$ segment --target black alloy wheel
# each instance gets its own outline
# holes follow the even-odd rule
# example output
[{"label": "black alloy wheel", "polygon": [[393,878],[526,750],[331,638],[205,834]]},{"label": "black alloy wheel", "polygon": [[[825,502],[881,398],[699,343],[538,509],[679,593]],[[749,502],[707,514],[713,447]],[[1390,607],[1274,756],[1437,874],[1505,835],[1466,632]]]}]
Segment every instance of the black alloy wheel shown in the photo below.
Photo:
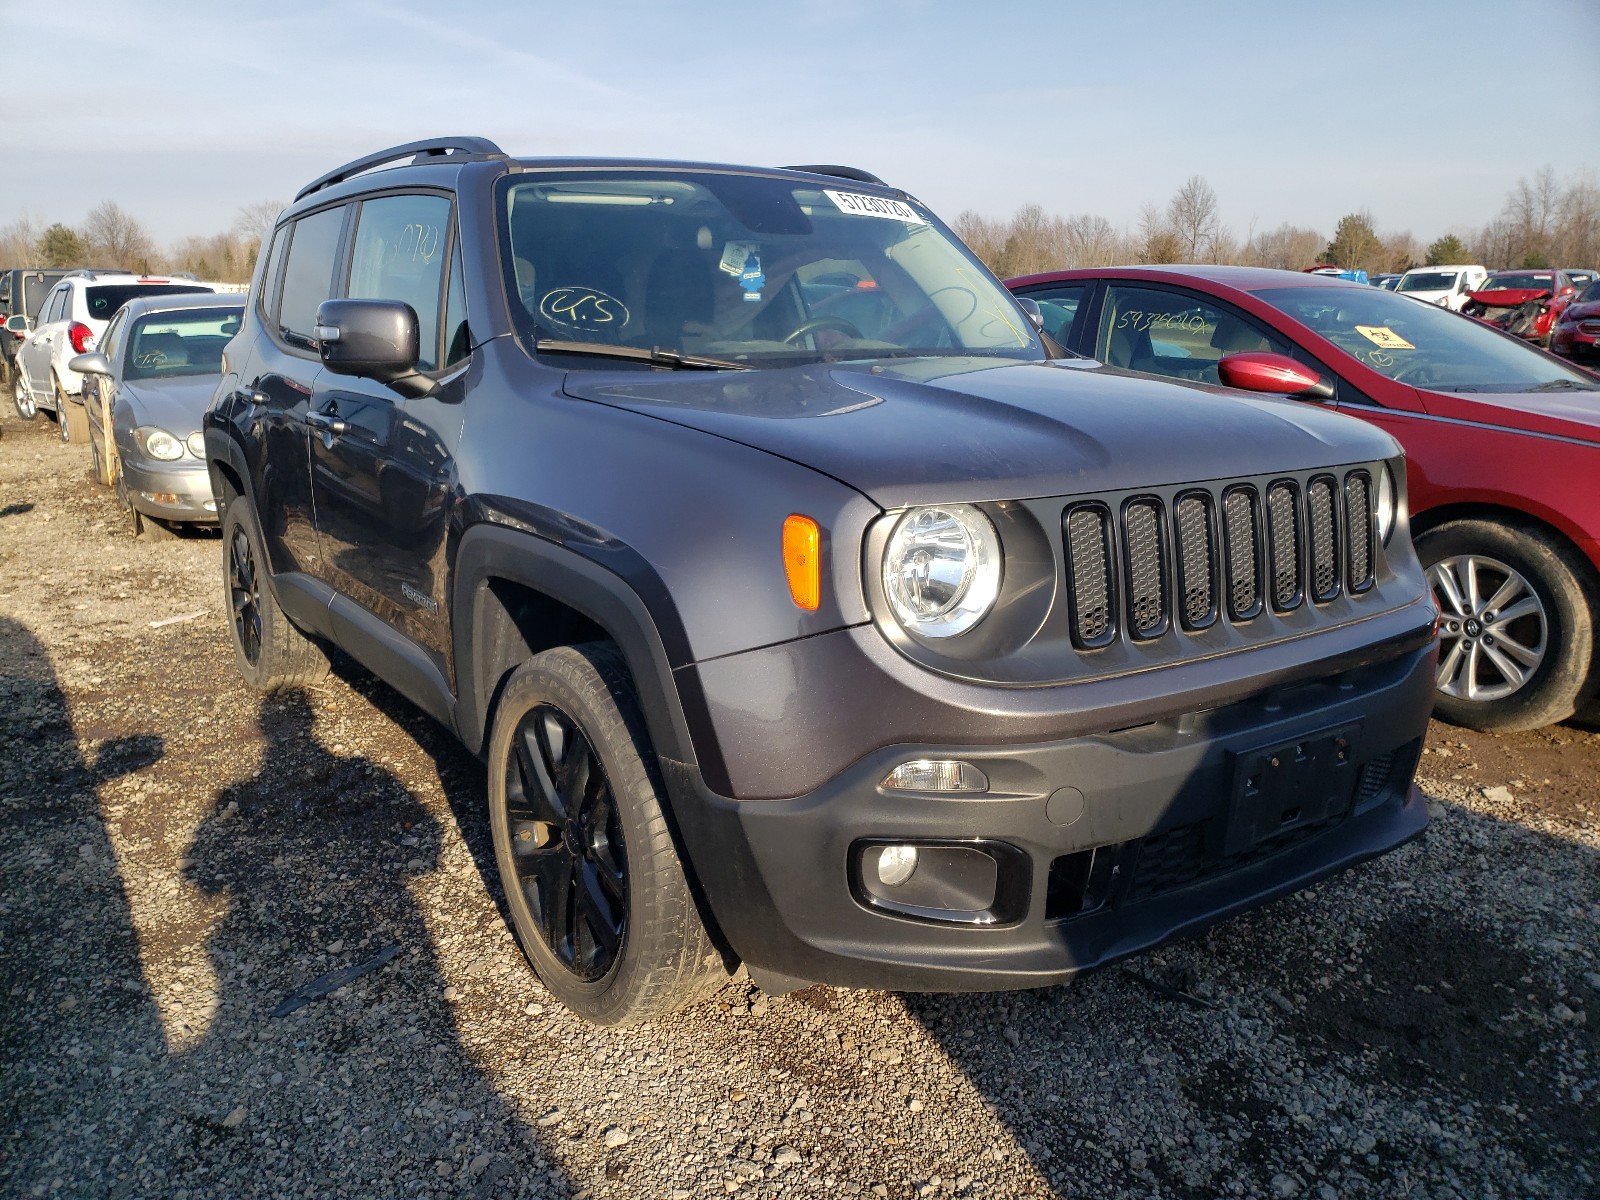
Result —
[{"label": "black alloy wheel", "polygon": [[567,714],[551,704],[540,704],[523,714],[512,736],[513,753],[507,759],[504,803],[516,879],[505,881],[521,889],[547,950],[575,977],[588,983],[603,977],[615,965],[627,933],[628,901],[627,861],[619,812],[606,771],[582,730]]},{"label": "black alloy wheel", "polygon": [[228,581],[232,618],[237,643],[248,662],[255,665],[260,659],[262,628],[260,584],[253,551],[245,529],[237,526],[232,532],[228,558]]}]

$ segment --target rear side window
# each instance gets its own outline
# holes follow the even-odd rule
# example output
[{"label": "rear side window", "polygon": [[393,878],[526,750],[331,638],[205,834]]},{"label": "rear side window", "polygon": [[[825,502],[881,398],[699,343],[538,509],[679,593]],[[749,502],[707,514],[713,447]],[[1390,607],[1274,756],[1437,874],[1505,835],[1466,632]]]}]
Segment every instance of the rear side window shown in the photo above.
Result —
[{"label": "rear side window", "polygon": [[439,335],[445,260],[451,206],[448,198],[430,195],[396,195],[363,201],[359,213],[347,294],[350,298],[400,301],[409,305],[417,315],[419,330],[419,371],[432,371],[439,365]]},{"label": "rear side window", "polygon": [[50,296],[40,323],[50,323],[60,320],[69,295],[69,289],[60,288]]},{"label": "rear side window", "polygon": [[126,326],[126,313],[118,312],[113,318],[99,344],[100,351],[115,368],[122,346],[123,336]]},{"label": "rear side window", "polygon": [[289,344],[309,350],[318,348],[313,334],[317,307],[332,294],[333,277],[346,208],[340,207],[318,212],[297,221],[294,226],[282,284],[278,318],[279,334]]},{"label": "rear side window", "polygon": [[259,308],[262,314],[270,318],[276,314],[279,297],[279,276],[285,251],[288,245],[291,226],[285,225],[276,230],[260,285]]},{"label": "rear side window", "polygon": [[129,300],[135,297],[206,292],[211,289],[188,285],[128,284],[93,286],[85,289],[85,309],[88,317],[97,320],[108,320]]}]

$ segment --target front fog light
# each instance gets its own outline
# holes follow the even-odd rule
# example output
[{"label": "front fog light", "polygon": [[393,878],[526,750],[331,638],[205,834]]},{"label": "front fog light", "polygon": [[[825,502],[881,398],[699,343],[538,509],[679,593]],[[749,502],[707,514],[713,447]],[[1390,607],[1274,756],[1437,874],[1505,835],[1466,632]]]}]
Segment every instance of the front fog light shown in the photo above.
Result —
[{"label": "front fog light", "polygon": [[910,880],[916,870],[918,862],[918,852],[916,846],[905,844],[895,844],[881,847],[879,851],[876,872],[879,881],[885,886],[893,888],[902,886]]},{"label": "front fog light", "polygon": [[972,764],[959,760],[918,759],[899,764],[879,785],[886,790],[952,792],[986,792],[990,783],[984,773]]}]

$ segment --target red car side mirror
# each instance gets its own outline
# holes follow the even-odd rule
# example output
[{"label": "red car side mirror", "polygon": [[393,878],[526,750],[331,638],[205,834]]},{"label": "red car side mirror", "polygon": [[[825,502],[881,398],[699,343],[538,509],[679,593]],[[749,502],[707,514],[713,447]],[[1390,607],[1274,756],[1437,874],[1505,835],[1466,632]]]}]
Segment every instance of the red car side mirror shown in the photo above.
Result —
[{"label": "red car side mirror", "polygon": [[1333,398],[1333,389],[1329,384],[1322,382],[1317,373],[1301,363],[1284,355],[1270,352],[1242,352],[1223,356],[1218,363],[1219,377],[1225,385],[1243,390],[1283,395],[1306,400],[1324,400]]}]

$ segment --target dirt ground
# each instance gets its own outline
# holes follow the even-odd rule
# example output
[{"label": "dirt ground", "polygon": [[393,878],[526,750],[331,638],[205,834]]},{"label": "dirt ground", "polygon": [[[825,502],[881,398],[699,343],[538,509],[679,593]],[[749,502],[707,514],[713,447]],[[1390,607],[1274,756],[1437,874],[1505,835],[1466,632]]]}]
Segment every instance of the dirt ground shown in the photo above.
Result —
[{"label": "dirt ground", "polygon": [[[1600,1195],[1600,729],[1576,724],[1499,738],[1434,725],[1421,773],[1434,822],[1421,842],[1196,938],[1051,991],[987,996],[907,996],[818,988],[770,999],[739,977],[714,1001],[657,1026],[604,1033],[567,1016],[529,974],[500,918],[479,766],[435,724],[350,662],[319,688],[261,699],[239,682],[227,643],[215,535],[135,542],[112,495],[90,482],[87,451],[58,443],[48,416],[25,424],[7,409],[0,460],[0,1195],[125,1196],[1037,1196],[1579,1197]],[[330,970],[383,962],[337,992],[282,1013],[284,999]]]}]

